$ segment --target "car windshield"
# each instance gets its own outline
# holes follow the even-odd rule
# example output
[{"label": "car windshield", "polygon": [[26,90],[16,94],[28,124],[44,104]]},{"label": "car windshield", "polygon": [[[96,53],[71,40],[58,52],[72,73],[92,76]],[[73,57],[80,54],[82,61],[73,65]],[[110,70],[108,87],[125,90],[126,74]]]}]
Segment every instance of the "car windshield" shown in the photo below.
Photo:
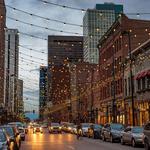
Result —
[{"label": "car windshield", "polygon": [[119,131],[124,129],[123,125],[121,124],[111,124],[111,128],[114,130],[119,130]]},{"label": "car windshield", "polygon": [[91,125],[87,124],[82,124],[82,127],[89,127]]},{"label": "car windshield", "polygon": [[59,123],[51,123],[51,126],[60,126]]},{"label": "car windshield", "polygon": [[103,127],[100,125],[94,125],[94,128],[97,129],[101,129]]},{"label": "car windshield", "polygon": [[34,125],[34,127],[40,127],[40,125]]},{"label": "car windshield", "polygon": [[24,133],[24,130],[23,129],[19,129],[19,133]]},{"label": "car windshield", "polygon": [[6,137],[4,133],[1,131],[0,132],[0,142],[5,142],[6,141]]},{"label": "car windshield", "polygon": [[133,133],[143,133],[143,128],[141,127],[134,127],[132,130]]},{"label": "car windshield", "polygon": [[6,131],[10,136],[14,136],[14,133],[12,128],[10,127],[4,127],[4,128]]}]

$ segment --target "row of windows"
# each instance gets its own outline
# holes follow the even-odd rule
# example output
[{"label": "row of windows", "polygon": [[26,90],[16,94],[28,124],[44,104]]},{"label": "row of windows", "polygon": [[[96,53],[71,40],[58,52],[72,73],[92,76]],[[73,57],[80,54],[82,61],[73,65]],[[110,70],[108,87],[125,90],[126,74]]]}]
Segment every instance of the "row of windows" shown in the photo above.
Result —
[{"label": "row of windows", "polygon": [[150,77],[143,77],[145,78],[141,78],[140,80],[137,80],[137,90],[140,91],[148,89],[150,89]]},{"label": "row of windows", "polygon": [[[136,92],[141,92],[148,89],[149,91],[150,87],[150,77],[145,77],[143,78],[142,78],[138,80],[137,80],[134,82],[132,83],[134,83],[133,90],[135,93],[135,84],[136,86]],[[125,79],[124,82],[125,95],[128,96],[132,95],[131,94],[131,90],[132,92],[131,87],[131,78],[127,78],[129,79]]]},{"label": "row of windows", "polygon": [[122,79],[119,79],[114,82],[111,82],[106,85],[106,86],[101,88],[100,91],[100,97],[101,99],[105,99],[110,97],[114,95],[115,92],[116,95],[122,93],[123,89],[122,86],[123,88]]},{"label": "row of windows", "polygon": [[[114,45],[112,45],[108,48],[106,49],[108,50],[106,50],[102,53],[101,58],[105,58],[106,60],[112,57],[114,53],[116,53],[121,50],[121,46],[122,42],[120,38],[118,39],[114,42]],[[109,53],[108,54],[108,52],[109,52]]]}]

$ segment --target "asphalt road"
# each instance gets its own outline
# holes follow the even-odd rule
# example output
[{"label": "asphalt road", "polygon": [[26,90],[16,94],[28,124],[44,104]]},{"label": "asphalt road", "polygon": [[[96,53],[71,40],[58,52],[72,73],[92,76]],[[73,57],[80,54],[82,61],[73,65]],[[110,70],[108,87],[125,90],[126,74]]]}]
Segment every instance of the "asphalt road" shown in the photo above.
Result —
[{"label": "asphalt road", "polygon": [[114,143],[104,142],[100,140],[96,140],[85,138],[83,138],[79,140],[77,140],[75,135],[63,133],[61,134],[49,134],[46,130],[43,134],[37,133],[38,134],[34,134],[31,132],[26,136],[26,140],[23,142],[22,143],[21,150],[144,150],[144,148],[133,148],[130,146],[122,146],[122,145],[118,143]]}]

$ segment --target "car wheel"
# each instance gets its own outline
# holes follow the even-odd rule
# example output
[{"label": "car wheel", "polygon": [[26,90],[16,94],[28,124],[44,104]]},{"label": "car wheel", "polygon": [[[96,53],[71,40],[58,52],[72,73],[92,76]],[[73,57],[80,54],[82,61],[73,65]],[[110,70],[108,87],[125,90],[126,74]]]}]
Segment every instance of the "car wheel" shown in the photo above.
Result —
[{"label": "car wheel", "polygon": [[111,134],[110,138],[110,142],[113,143],[113,136]]},{"label": "car wheel", "polygon": [[106,141],[105,137],[106,136],[102,135],[102,140],[105,141]]},{"label": "car wheel", "polygon": [[124,145],[125,144],[123,138],[124,137],[121,137],[121,144]]},{"label": "car wheel", "polygon": [[145,141],[144,144],[145,150],[150,150],[150,148],[148,142],[149,141]]},{"label": "car wheel", "polygon": [[136,144],[134,139],[132,139],[132,147],[136,147]]}]

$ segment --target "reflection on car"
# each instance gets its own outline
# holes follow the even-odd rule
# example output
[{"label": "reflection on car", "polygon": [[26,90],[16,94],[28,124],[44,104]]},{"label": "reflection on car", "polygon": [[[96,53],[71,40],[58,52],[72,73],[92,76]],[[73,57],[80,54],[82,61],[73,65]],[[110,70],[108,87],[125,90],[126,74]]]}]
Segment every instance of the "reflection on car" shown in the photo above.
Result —
[{"label": "reflection on car", "polygon": [[48,126],[49,133],[55,133],[53,132],[61,133],[62,131],[61,127],[59,123],[50,123],[49,128]]},{"label": "reflection on car", "polygon": [[126,143],[130,144],[134,147],[139,144],[143,144],[143,140],[142,142],[143,138],[143,128],[139,126],[134,126],[136,127],[127,127],[122,133],[121,140],[121,144],[125,144]]},{"label": "reflection on car", "polygon": [[101,134],[102,126],[103,125],[94,124],[90,125],[90,127],[88,129],[88,137],[90,138],[91,137],[95,139],[97,138],[101,138]]},{"label": "reflection on car", "polygon": [[116,123],[109,123],[111,124],[106,124],[102,129],[101,135],[102,137],[103,142],[104,141],[108,140],[113,143],[115,141],[120,141],[121,139],[121,133],[124,129],[124,126],[122,124]]}]

